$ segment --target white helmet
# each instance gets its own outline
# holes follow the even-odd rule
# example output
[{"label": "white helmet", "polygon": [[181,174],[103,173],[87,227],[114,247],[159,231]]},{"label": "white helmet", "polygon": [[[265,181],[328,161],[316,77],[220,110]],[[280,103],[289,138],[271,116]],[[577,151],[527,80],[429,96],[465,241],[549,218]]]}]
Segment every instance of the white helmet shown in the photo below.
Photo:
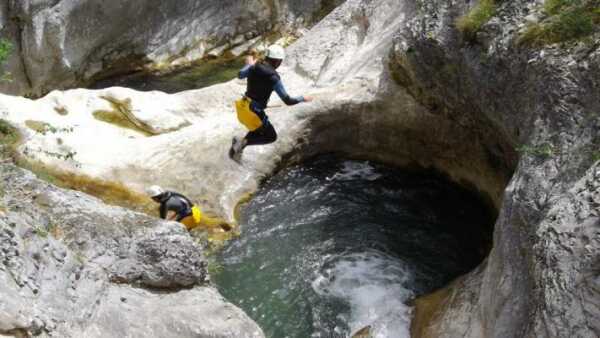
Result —
[{"label": "white helmet", "polygon": [[152,186],[151,186],[146,190],[147,194],[151,197],[155,197],[160,195],[164,193],[165,191],[160,186],[154,185]]},{"label": "white helmet", "polygon": [[279,45],[275,44],[270,46],[267,49],[266,57],[273,59],[282,60],[285,58],[285,52],[283,47]]}]

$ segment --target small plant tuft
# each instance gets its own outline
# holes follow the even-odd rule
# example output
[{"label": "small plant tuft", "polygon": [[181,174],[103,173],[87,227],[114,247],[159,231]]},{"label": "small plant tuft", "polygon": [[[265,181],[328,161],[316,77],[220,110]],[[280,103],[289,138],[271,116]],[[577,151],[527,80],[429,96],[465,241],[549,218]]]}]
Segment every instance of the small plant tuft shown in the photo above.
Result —
[{"label": "small plant tuft", "polygon": [[5,39],[0,39],[0,62],[4,62],[5,61],[12,50],[12,43],[9,41]]},{"label": "small plant tuft", "polygon": [[16,152],[16,148],[19,142],[20,136],[16,128],[15,128],[6,121],[0,119],[0,159],[2,160],[10,158],[13,158]]},{"label": "small plant tuft", "polygon": [[553,145],[548,143],[546,143],[536,146],[532,146],[524,145],[515,149],[520,153],[544,159],[549,158],[555,155],[555,149]]},{"label": "small plant tuft", "polygon": [[494,0],[479,0],[481,1],[466,14],[458,19],[456,23],[457,29],[462,32],[465,39],[471,41],[475,40],[476,34],[481,28],[486,23],[495,15],[497,7]]},{"label": "small plant tuft", "polygon": [[544,3],[544,12],[550,15],[554,15],[558,14],[561,9],[565,6],[573,2],[572,0],[546,0]]},{"label": "small plant tuft", "polygon": [[40,134],[45,135],[49,133],[55,134],[56,133],[69,133],[74,131],[74,127],[56,127],[46,122],[33,120],[26,120],[25,125],[29,128]]},{"label": "small plant tuft", "polygon": [[48,236],[48,232],[44,227],[40,226],[36,227],[34,227],[33,232],[38,236],[43,238],[47,238]]},{"label": "small plant tuft", "polygon": [[[12,51],[13,47],[12,43],[4,38],[0,38],[0,65],[5,62],[8,57]],[[0,82],[3,81],[11,81],[11,74],[7,72],[3,74],[3,73],[0,69]]]},{"label": "small plant tuft", "polygon": [[600,1],[596,0],[547,0],[544,4],[544,11],[548,17],[540,23],[530,24],[521,35],[517,44],[534,47],[540,47],[551,44],[572,41],[581,40],[592,34],[600,23]]}]

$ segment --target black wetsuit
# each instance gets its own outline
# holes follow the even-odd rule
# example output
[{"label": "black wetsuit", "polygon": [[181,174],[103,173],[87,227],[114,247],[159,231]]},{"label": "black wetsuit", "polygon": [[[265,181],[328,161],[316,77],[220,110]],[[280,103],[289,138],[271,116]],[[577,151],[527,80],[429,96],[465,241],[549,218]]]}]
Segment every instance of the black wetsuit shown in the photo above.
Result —
[{"label": "black wetsuit", "polygon": [[163,193],[160,200],[160,217],[165,220],[168,212],[168,211],[172,211],[177,214],[176,221],[180,221],[187,216],[191,215],[193,205],[189,199],[182,195],[175,192],[166,191],[168,192]]},{"label": "black wetsuit", "polygon": [[275,91],[286,105],[294,105],[304,101],[304,97],[290,97],[285,90],[278,73],[270,64],[266,63],[258,63],[252,66],[250,65],[245,66],[239,73],[239,79],[248,78],[246,96],[251,99],[250,109],[257,114],[263,123],[262,126],[246,135],[246,145],[260,145],[275,142],[277,138],[277,134],[264,111],[268,104],[272,92]]}]

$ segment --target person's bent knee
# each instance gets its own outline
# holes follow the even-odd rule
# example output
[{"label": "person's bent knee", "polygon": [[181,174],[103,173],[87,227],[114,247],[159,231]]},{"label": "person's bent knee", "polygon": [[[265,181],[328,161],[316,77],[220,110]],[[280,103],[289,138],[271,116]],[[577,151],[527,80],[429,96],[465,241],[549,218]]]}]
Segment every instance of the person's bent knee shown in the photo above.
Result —
[{"label": "person's bent knee", "polygon": [[270,142],[268,143],[272,143],[277,141],[278,137],[278,136],[276,132],[273,132],[270,138]]}]

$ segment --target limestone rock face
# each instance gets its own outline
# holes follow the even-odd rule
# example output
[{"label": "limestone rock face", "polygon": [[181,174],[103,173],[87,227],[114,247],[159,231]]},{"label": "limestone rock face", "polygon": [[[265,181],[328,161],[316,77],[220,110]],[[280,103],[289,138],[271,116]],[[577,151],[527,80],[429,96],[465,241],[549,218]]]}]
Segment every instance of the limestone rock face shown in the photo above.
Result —
[{"label": "limestone rock face", "polygon": [[214,50],[231,48],[271,31],[285,31],[296,32],[313,22],[322,11],[341,1],[291,1],[285,0],[269,1],[253,0],[249,1],[221,0],[200,1],[192,0],[169,1],[121,0],[112,1],[94,0],[6,0],[0,7],[0,27],[15,45],[15,51],[6,70],[12,73],[14,81],[0,84],[0,90],[4,93],[41,95],[51,90],[85,84],[91,79],[117,72],[130,70],[137,66],[151,64],[162,66],[177,60],[176,63],[198,59]]},{"label": "limestone rock face", "polygon": [[[495,230],[494,246],[485,264],[453,287],[447,302],[428,327],[423,330],[425,337],[594,337],[600,335],[598,252],[600,248],[600,161],[600,100],[600,53],[598,32],[585,40],[534,48],[516,43],[530,16],[542,16],[537,1],[501,1],[494,17],[480,29],[473,41],[466,41],[454,27],[455,20],[469,10],[464,4],[433,1],[421,6],[420,13],[398,37],[393,53],[398,81],[419,101],[433,109],[460,119],[464,116],[498,135],[520,150],[518,166],[505,191]],[[492,149],[494,156],[502,154],[501,149]],[[464,126],[474,126],[468,120]]]},{"label": "limestone rock face", "polygon": [[105,205],[97,199],[78,192],[59,189],[36,178],[32,174],[11,165],[1,165],[0,170],[0,185],[2,189],[0,221],[0,334],[12,336],[111,337],[125,336],[168,337],[263,337],[262,330],[239,309],[228,303],[207,283],[206,262],[198,246],[179,223],[166,222],[124,209]]}]

